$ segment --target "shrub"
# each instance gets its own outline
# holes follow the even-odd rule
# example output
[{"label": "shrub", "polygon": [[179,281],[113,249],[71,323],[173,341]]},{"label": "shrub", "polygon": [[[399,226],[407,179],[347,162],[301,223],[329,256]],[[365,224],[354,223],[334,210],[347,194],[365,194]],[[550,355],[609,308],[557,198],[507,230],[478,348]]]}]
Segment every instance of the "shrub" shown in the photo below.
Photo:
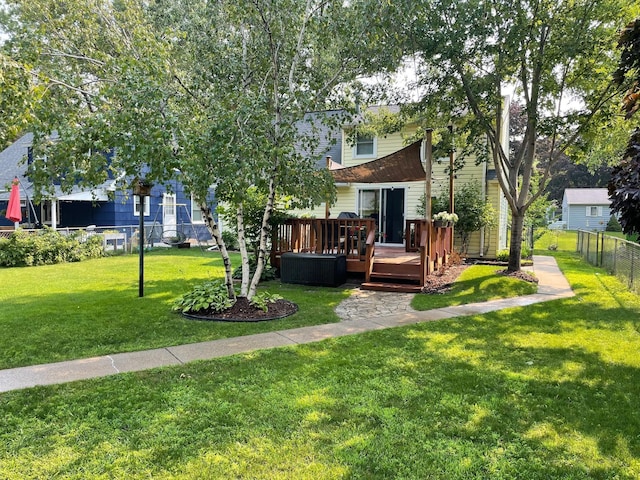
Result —
[{"label": "shrub", "polygon": [[[269,264],[265,264],[261,276],[260,281],[265,281],[274,280],[276,277],[276,269]],[[253,276],[256,270],[257,264],[257,260],[254,256],[250,256],[249,259],[250,276]],[[242,270],[241,266],[234,269],[234,270],[232,275],[234,279],[238,280],[242,279]]]},{"label": "shrub", "polygon": [[507,262],[509,259],[509,250],[507,249],[503,249],[498,252],[497,255],[496,259],[499,261],[503,262]]},{"label": "shrub", "polygon": [[185,313],[194,313],[200,311],[211,310],[217,312],[222,311],[234,305],[234,301],[228,297],[226,285],[220,280],[207,282],[197,285],[189,292],[183,295],[174,301],[173,310]]},{"label": "shrub", "polygon": [[0,265],[8,267],[23,266],[33,266],[66,262],[75,262],[87,259],[100,257],[103,253],[102,242],[102,236],[94,235],[83,241],[83,232],[77,232],[67,235],[63,235],[57,231],[47,227],[35,233],[28,233],[20,229],[12,233],[9,239],[0,243]]},{"label": "shrub", "polygon": [[278,300],[284,299],[283,297],[277,294],[271,294],[268,292],[262,292],[255,295],[252,299],[250,303],[251,305],[261,309],[265,312],[267,312],[269,303],[274,303]]},{"label": "shrub", "polygon": [[622,232],[622,227],[619,222],[617,218],[615,216],[611,216],[606,226],[605,230],[609,232]]},{"label": "shrub", "polygon": [[222,233],[222,238],[226,246],[227,250],[233,250],[235,251],[239,249],[239,245],[237,235],[233,232],[229,230],[224,230]]},{"label": "shrub", "polygon": [[[510,255],[509,249],[503,249],[498,252],[496,259],[502,262],[508,262]],[[521,258],[530,258],[532,254],[531,250],[527,245],[522,245],[521,254]]]}]

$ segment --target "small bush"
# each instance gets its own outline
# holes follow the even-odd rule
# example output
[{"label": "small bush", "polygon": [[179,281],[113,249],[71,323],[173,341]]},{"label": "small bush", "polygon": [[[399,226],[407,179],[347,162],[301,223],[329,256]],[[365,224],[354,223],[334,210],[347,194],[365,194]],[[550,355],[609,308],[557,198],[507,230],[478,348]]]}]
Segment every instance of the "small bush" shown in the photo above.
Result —
[{"label": "small bush", "polygon": [[[508,262],[510,255],[509,249],[502,249],[497,254],[497,260],[503,262]],[[527,245],[522,245],[521,252],[521,258],[530,258],[532,254],[530,249]]]},{"label": "small bush", "polygon": [[239,249],[238,239],[236,234],[229,230],[224,230],[222,233],[222,238],[228,251],[229,250],[235,251]]},{"label": "small bush", "polygon": [[268,292],[262,292],[255,295],[252,299],[250,303],[251,305],[261,309],[265,312],[267,312],[269,303],[274,303],[278,300],[284,299],[283,297],[277,294],[271,294]]},{"label": "small bush", "polygon": [[173,310],[185,313],[193,313],[208,310],[219,312],[227,309],[234,305],[234,301],[229,298],[226,286],[223,281],[218,280],[207,282],[197,285],[189,292],[183,295],[174,301]]},{"label": "small bush", "polygon": [[9,239],[0,243],[0,266],[12,267],[19,266],[34,266],[67,262],[76,262],[91,258],[97,258],[103,255],[102,237],[98,235],[91,236],[83,241],[83,232],[77,232],[67,235],[63,235],[57,231],[47,227],[35,233],[28,233],[21,229],[13,232]]},{"label": "small bush", "polygon": [[[265,264],[261,276],[260,281],[268,281],[276,279],[276,269],[269,264]],[[255,273],[257,265],[257,260],[254,256],[250,256],[249,259],[250,273],[251,277]],[[234,270],[232,275],[234,279],[238,280],[242,279],[242,270],[241,266]]]},{"label": "small bush", "polygon": [[611,216],[606,226],[605,231],[612,232],[622,232],[622,228],[619,222],[615,216]]},{"label": "small bush", "polygon": [[507,249],[503,249],[498,252],[497,255],[496,259],[499,261],[503,262],[507,262],[509,259],[509,250]]}]

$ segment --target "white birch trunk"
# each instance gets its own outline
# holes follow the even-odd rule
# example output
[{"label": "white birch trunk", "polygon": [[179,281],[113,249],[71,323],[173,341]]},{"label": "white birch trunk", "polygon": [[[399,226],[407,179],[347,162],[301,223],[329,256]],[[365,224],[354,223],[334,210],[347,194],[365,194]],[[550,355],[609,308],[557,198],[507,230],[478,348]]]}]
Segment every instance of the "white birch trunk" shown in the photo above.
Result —
[{"label": "white birch trunk", "polygon": [[231,261],[223,239],[222,238],[218,223],[214,220],[211,209],[205,202],[199,201],[198,203],[206,225],[214,240],[220,252],[225,270],[225,284],[229,298],[235,300],[236,298],[233,282]]},{"label": "white birch trunk", "polygon": [[238,241],[240,250],[242,265],[242,271],[241,290],[240,295],[244,297],[248,296],[249,283],[250,279],[250,266],[247,248],[244,221],[244,213],[243,204],[239,203],[237,207],[236,216],[237,223]]},{"label": "white birch trunk", "polygon": [[269,183],[269,193],[263,216],[260,238],[256,269],[252,279],[247,297],[250,301],[255,295],[264,268],[268,236],[270,232],[269,223],[275,202],[276,188],[274,179],[272,178]]}]

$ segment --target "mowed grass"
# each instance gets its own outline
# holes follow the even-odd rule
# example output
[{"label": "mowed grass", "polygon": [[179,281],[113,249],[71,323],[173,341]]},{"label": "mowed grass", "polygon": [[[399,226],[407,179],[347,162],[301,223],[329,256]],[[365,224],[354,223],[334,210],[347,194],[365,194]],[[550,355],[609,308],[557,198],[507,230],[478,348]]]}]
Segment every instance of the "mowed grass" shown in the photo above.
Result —
[{"label": "mowed grass", "polygon": [[[0,328],[7,334],[0,336],[0,368],[8,368],[205,341],[339,321],[334,308],[352,292],[347,288],[326,288],[281,284],[278,280],[263,283],[260,288],[292,301],[300,307],[298,313],[284,319],[255,323],[208,322],[189,320],[171,311],[172,301],[201,281],[224,277],[223,263],[218,253],[191,249],[159,249],[146,254],[144,265],[144,297],[138,297],[138,255],[115,256],[82,262],[38,267],[0,269],[0,283],[8,286],[0,292]],[[534,293],[536,285],[494,274],[496,267],[474,266],[467,269],[451,291],[443,295],[418,295],[411,305],[420,310]],[[239,264],[239,255],[232,255],[233,265]]]},{"label": "mowed grass", "polygon": [[420,311],[454,305],[458,305],[475,302],[482,302],[502,298],[508,298],[536,293],[538,285],[498,274],[506,268],[486,265],[473,265],[464,270],[446,294],[420,294],[415,296],[410,304],[413,308]]},{"label": "mowed grass", "polygon": [[333,339],[313,344],[278,349],[83,382],[0,394],[0,478],[104,478],[215,479],[238,478],[273,479],[633,479],[640,478],[640,298],[630,294],[616,279],[583,263],[571,253],[553,252],[577,296],[480,315],[457,318]]},{"label": "mowed grass", "polygon": [[[192,321],[170,311],[173,300],[201,281],[224,277],[223,265],[219,253],[202,251],[198,249],[161,249],[146,253],[144,265],[144,298],[138,297],[138,282],[139,264],[137,255],[114,256],[84,262],[35,267],[0,269],[0,306],[0,369],[44,363],[238,336],[301,326],[335,322],[339,320],[334,311],[336,305],[349,295],[349,290],[340,288],[317,288],[311,297],[307,288],[269,283],[262,287],[298,304],[300,312],[290,317],[274,321],[254,323],[229,323]],[[232,255],[234,265],[239,264],[239,255]]]}]

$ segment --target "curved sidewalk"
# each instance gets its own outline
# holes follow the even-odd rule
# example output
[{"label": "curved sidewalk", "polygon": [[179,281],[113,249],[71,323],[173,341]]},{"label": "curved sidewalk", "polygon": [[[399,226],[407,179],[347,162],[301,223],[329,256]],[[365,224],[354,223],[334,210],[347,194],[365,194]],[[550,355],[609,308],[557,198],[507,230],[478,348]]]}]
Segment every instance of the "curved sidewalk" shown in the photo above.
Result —
[{"label": "curved sidewalk", "polygon": [[142,370],[171,365],[178,365],[197,360],[204,360],[263,349],[316,342],[321,340],[399,326],[468,315],[481,314],[512,307],[518,307],[573,296],[573,292],[553,257],[535,256],[533,270],[539,281],[537,294],[492,301],[440,308],[421,312],[416,311],[348,320],[337,323],[320,325],[177,346],[47,364],[0,370],[0,392],[4,392],[41,385],[49,385]]}]

